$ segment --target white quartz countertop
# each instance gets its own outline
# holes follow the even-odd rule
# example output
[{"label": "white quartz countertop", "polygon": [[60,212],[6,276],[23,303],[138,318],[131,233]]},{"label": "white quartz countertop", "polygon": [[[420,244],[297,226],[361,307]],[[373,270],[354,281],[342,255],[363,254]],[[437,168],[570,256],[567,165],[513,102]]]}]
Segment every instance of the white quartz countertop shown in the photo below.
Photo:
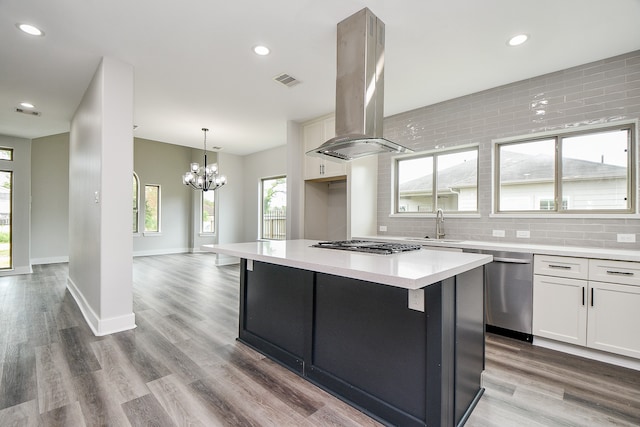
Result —
[{"label": "white quartz countertop", "polygon": [[418,289],[491,262],[492,256],[486,255],[425,249],[388,255],[355,252],[311,247],[317,240],[287,240],[283,241],[262,241],[202,246],[202,250],[258,261],[363,280],[408,289]]},{"label": "white quartz countertop", "polygon": [[612,249],[589,247],[577,247],[518,243],[494,242],[447,239],[438,240],[414,237],[390,236],[377,235],[379,236],[364,236],[354,237],[354,239],[372,240],[392,242],[418,243],[426,247],[433,247],[483,250],[533,253],[534,254],[579,257],[603,259],[640,262],[640,250],[636,249]]}]

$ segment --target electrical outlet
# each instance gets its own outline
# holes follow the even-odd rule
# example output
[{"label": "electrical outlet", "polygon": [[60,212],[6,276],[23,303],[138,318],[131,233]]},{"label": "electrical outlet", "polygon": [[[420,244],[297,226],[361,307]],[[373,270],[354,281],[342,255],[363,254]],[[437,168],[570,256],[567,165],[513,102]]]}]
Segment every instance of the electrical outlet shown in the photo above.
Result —
[{"label": "electrical outlet", "polygon": [[505,230],[493,230],[493,234],[492,232],[493,237],[505,237]]},{"label": "electrical outlet", "polygon": [[379,227],[379,231],[382,232],[386,232],[387,230],[387,226],[382,225],[380,226]]},{"label": "electrical outlet", "polygon": [[634,234],[617,234],[617,242],[631,243],[635,243],[636,241],[636,235]]},{"label": "electrical outlet", "polygon": [[424,289],[418,289],[414,290],[409,288],[408,293],[408,308],[414,310],[424,312]]},{"label": "electrical outlet", "polygon": [[519,238],[530,238],[530,231],[528,230],[517,230],[516,233],[516,237]]}]

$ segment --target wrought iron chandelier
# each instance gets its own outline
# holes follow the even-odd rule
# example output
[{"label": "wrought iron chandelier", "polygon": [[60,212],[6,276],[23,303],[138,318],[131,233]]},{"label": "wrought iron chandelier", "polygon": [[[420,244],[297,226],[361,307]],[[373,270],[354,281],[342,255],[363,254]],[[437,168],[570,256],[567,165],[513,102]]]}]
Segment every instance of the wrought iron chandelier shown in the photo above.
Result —
[{"label": "wrought iron chandelier", "polygon": [[189,185],[195,189],[204,191],[215,190],[226,184],[226,177],[223,175],[219,175],[218,167],[216,163],[208,165],[207,162],[207,155],[206,136],[209,129],[205,128],[201,128],[204,133],[204,163],[202,167],[196,162],[190,164],[190,170],[183,175],[183,184]]}]

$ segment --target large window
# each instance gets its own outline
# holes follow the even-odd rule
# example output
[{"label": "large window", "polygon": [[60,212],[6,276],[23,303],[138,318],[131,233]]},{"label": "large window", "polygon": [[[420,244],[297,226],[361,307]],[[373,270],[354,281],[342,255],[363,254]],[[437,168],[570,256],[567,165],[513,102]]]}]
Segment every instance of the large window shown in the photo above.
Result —
[{"label": "large window", "polygon": [[215,191],[203,191],[201,201],[201,233],[215,233]]},{"label": "large window", "polygon": [[145,185],[145,225],[144,232],[160,232],[160,185]]},{"label": "large window", "polygon": [[406,158],[400,158],[396,160],[395,213],[401,214],[410,213],[433,213],[438,209],[442,209],[447,212],[478,212],[478,148],[474,147],[452,151],[432,153]]},{"label": "large window", "polygon": [[633,166],[634,128],[629,125],[624,127],[608,128],[546,136],[538,139],[526,139],[496,144],[496,212],[577,213],[634,213],[634,175]]},{"label": "large window", "polygon": [[0,171],[0,269],[8,269],[12,268],[12,194],[13,172],[9,171]]},{"label": "large window", "polygon": [[282,176],[280,177],[270,178],[261,180],[262,207],[261,210],[261,239],[283,240],[286,239],[286,177]]}]

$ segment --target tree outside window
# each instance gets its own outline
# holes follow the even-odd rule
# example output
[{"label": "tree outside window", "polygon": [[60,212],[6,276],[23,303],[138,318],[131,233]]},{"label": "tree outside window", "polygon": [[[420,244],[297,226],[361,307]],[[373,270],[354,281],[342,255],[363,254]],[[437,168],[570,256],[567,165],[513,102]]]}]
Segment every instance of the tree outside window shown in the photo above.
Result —
[{"label": "tree outside window", "polygon": [[203,191],[202,193],[201,208],[202,212],[201,233],[215,233],[215,191]]},{"label": "tree outside window", "polygon": [[145,185],[145,232],[160,232],[160,185]]},{"label": "tree outside window", "polygon": [[286,177],[282,176],[280,177],[262,179],[261,184],[262,191],[261,230],[261,239],[282,240],[286,239]]}]

